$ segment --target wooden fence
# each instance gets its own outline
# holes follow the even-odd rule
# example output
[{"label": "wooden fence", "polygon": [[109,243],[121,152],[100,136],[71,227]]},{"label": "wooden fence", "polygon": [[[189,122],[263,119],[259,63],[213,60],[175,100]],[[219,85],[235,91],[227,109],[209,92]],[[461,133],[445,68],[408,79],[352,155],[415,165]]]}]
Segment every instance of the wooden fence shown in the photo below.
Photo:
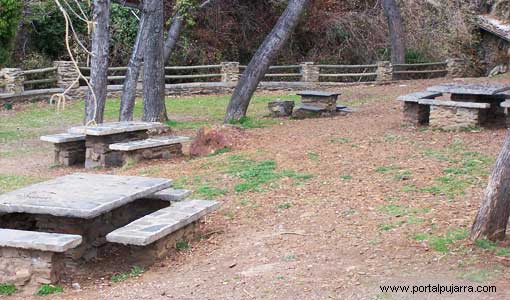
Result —
[{"label": "wooden fence", "polygon": [[[264,81],[273,86],[277,87],[279,82],[283,83],[282,88],[292,83],[298,88],[300,83],[331,84],[398,80],[415,79],[421,79],[447,76],[449,68],[448,62],[421,63],[417,64],[398,64],[392,65],[388,62],[378,62],[377,64],[355,65],[334,65],[307,63],[292,65],[281,65],[271,66],[265,76]],[[12,97],[42,95],[63,91],[77,77],[77,73],[69,62],[57,62],[54,67],[31,70],[7,69],[0,70],[0,99],[8,99]],[[221,64],[192,66],[173,66],[165,67],[165,82],[168,89],[172,89],[172,85],[178,85],[195,83],[214,84],[229,86],[237,81],[247,66],[234,62],[226,62]],[[108,84],[117,88],[124,83],[127,67],[110,67],[108,71]],[[79,67],[84,77],[89,78],[90,67]],[[85,82],[81,79],[80,86],[84,86]],[[142,73],[139,79],[140,84],[143,78]],[[67,67],[57,67],[63,63]],[[3,76],[9,72],[12,76]]]}]

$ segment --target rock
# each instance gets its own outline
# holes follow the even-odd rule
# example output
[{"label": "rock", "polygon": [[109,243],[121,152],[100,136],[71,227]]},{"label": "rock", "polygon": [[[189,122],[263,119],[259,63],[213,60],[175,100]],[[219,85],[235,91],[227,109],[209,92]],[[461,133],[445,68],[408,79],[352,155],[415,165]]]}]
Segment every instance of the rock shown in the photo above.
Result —
[{"label": "rock", "polygon": [[277,101],[269,102],[268,104],[268,108],[271,115],[271,116],[276,117],[284,117],[291,116],[295,104],[294,101],[281,101],[279,98]]},{"label": "rock", "polygon": [[190,156],[194,157],[212,154],[221,149],[233,147],[236,140],[242,136],[242,129],[238,127],[230,125],[224,125],[220,127],[204,127],[199,130],[197,136],[193,142],[190,147]]},{"label": "rock", "polygon": [[81,287],[79,283],[72,283],[72,289],[77,290],[81,290]]}]

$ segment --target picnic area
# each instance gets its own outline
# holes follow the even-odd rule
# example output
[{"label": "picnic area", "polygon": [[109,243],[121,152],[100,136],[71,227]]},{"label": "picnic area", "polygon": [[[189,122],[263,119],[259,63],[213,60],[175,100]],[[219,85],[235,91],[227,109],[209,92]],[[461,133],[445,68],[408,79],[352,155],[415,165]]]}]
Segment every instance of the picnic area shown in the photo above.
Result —
[{"label": "picnic area", "polygon": [[506,231],[510,214],[510,31],[506,6],[500,1],[459,7],[456,3],[410,3],[392,0],[351,2],[295,0],[249,2],[221,0],[167,0],[22,1],[0,0],[0,251],[0,300],[193,299],[510,299],[510,239]]}]

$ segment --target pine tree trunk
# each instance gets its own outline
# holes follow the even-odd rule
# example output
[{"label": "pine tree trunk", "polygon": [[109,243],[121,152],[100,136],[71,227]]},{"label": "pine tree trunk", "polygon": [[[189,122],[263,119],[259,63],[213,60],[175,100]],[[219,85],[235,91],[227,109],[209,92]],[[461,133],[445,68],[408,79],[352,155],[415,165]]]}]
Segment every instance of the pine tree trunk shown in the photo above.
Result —
[{"label": "pine tree trunk", "polygon": [[122,92],[121,99],[119,121],[133,121],[133,112],[135,104],[138,81],[141,65],[142,67],[144,53],[143,49],[144,49],[146,38],[147,27],[145,13],[142,13],[137,34],[137,35],[128,66]]},{"label": "pine tree trunk", "polygon": [[394,64],[405,64],[405,53],[406,49],[405,42],[405,34],[403,25],[402,18],[399,8],[395,0],[382,0],[382,5],[388,20],[388,24],[390,33],[391,49],[391,62]]},{"label": "pine tree trunk", "polygon": [[168,31],[167,39],[165,40],[164,47],[164,59],[165,63],[168,63],[168,61],[172,54],[178,39],[179,38],[182,27],[184,21],[183,18],[179,12],[177,12],[174,17],[170,28]]},{"label": "pine tree trunk", "polygon": [[163,47],[164,39],[163,27],[164,23],[163,12],[163,0],[146,0],[144,4],[144,11],[147,21],[147,39],[144,51],[144,111],[142,120],[152,122],[161,122],[167,120],[164,99],[165,94],[164,55]]},{"label": "pine tree trunk", "polygon": [[505,238],[506,229],[510,213],[510,134],[510,130],[507,130],[505,140],[492,173],[478,212],[471,230],[471,239],[477,239],[501,240]]},{"label": "pine tree trunk", "polygon": [[229,103],[224,121],[227,123],[233,120],[238,120],[245,116],[251,99],[258,85],[263,78],[269,68],[270,64],[276,57],[280,50],[289,38],[299,20],[300,15],[310,0],[290,0],[286,9],[271,32],[266,38],[253,57],[251,61],[242,75],[234,91]]},{"label": "pine tree trunk", "polygon": [[85,102],[85,123],[95,120],[96,123],[103,123],[104,110],[107,94],[107,87],[108,83],[107,78],[109,58],[109,27],[110,5],[110,0],[94,0],[93,5],[93,20],[95,24],[92,34],[92,52],[90,78],[90,83],[95,95],[95,100],[90,90],[88,93]]}]

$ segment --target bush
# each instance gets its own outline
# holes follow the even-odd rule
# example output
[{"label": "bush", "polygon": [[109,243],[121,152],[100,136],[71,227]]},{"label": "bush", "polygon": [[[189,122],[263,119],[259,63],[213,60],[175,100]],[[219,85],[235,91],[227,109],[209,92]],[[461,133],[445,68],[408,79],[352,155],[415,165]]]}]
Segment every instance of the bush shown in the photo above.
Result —
[{"label": "bush", "polygon": [[18,0],[0,0],[0,67],[2,67],[10,61],[11,51],[16,34],[16,30],[22,14],[22,8],[23,2]]}]

